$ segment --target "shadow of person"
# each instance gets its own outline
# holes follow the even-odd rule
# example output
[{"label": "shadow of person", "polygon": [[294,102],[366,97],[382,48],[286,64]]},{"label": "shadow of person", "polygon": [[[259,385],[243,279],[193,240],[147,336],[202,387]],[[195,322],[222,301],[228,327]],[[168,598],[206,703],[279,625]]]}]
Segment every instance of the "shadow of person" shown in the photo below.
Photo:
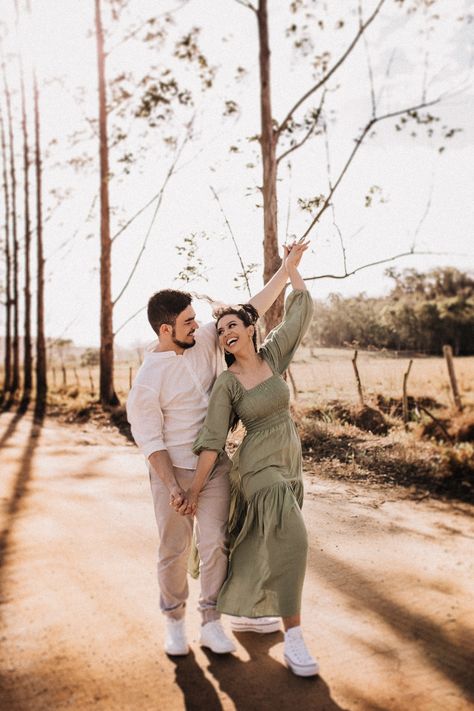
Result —
[{"label": "shadow of person", "polygon": [[213,685],[205,676],[203,671],[197,663],[194,654],[191,650],[187,656],[168,656],[169,660],[175,664],[175,681],[184,694],[185,711],[222,711],[222,707],[216,691]]},{"label": "shadow of person", "polygon": [[218,655],[205,648],[203,650],[209,661],[208,671],[213,675],[219,684],[219,688],[233,701],[236,711],[264,711],[276,709],[280,711],[294,711],[299,707],[316,711],[345,711],[331,697],[329,688],[321,677],[297,677],[284,665],[269,654],[271,648],[283,641],[283,633],[270,634],[236,633],[235,637],[245,649],[249,657],[248,662],[231,655]]}]

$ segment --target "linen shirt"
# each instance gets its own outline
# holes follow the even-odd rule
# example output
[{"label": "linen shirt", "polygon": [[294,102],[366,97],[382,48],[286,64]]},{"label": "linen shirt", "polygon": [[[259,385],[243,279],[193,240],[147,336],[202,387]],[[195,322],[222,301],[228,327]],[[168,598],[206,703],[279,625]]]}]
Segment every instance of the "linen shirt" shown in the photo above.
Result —
[{"label": "linen shirt", "polygon": [[172,351],[159,352],[147,350],[142,364],[136,376],[127,401],[127,415],[135,441],[147,459],[154,451],[167,450],[173,466],[188,469],[195,469],[198,457],[192,452],[192,445],[205,419],[211,390],[216,378],[223,369],[223,357],[218,345],[215,323],[210,323],[198,328],[195,334],[195,345],[179,355]]}]

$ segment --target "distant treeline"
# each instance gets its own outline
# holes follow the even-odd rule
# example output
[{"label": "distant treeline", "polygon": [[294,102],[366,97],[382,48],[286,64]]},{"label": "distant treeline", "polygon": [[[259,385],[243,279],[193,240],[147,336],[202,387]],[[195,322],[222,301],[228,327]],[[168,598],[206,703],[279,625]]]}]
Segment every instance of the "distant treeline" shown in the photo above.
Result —
[{"label": "distant treeline", "polygon": [[315,345],[334,347],[357,344],[362,348],[371,348],[415,351],[430,354],[441,354],[443,344],[451,344],[456,355],[474,355],[474,275],[452,268],[437,268],[422,274],[411,268],[400,272],[393,269],[387,270],[387,274],[394,280],[394,286],[388,296],[380,298],[369,298],[363,293],[355,297],[345,298],[338,294],[331,294],[326,302],[315,301],[315,313],[308,340]]}]

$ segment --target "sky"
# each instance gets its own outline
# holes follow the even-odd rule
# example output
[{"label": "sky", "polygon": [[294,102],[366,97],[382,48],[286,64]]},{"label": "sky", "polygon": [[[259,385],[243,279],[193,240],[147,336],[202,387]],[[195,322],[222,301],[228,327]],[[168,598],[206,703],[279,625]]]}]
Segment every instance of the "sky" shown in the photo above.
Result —
[{"label": "sky", "polygon": [[[112,153],[114,175],[110,183],[113,233],[159,191],[174,156],[163,142],[163,136],[172,135],[182,142],[186,132],[183,124],[194,114],[193,137],[185,146],[151,228],[154,207],[148,208],[113,244],[113,293],[116,297],[128,277],[148,231],[148,243],[132,280],[114,310],[117,345],[127,346],[153,338],[143,308],[151,294],[163,287],[182,288],[232,302],[245,300],[246,294],[233,280],[240,269],[239,257],[211,188],[215,188],[245,264],[257,264],[250,280],[253,293],[261,287],[263,213],[261,206],[258,143],[247,140],[259,132],[258,55],[256,24],[252,13],[234,0],[191,0],[182,7],[178,0],[133,0],[107,40],[111,52],[106,66],[110,77],[128,72],[127,86],[135,98],[141,91],[136,78],[167,65],[175,67],[181,81],[194,90],[194,107],[177,113],[173,122],[153,130],[140,118],[127,119],[125,140]],[[428,10],[409,11],[418,0],[388,1],[356,50],[328,83],[324,107],[331,178],[334,182],[371,113],[370,64],[378,115],[417,105],[423,95],[441,101],[430,109],[438,118],[431,139],[422,125],[397,131],[394,120],[381,122],[359,150],[321,223],[310,233],[311,244],[301,268],[304,277],[343,273],[342,237],[349,270],[411,249],[434,254],[415,256],[362,271],[346,279],[325,278],[307,281],[315,299],[336,291],[345,295],[387,293],[391,281],[383,274],[387,267],[427,269],[448,264],[470,270],[474,264],[473,58],[474,1],[468,0],[439,0]],[[94,121],[97,114],[97,82],[92,0],[33,0],[33,18],[15,29],[13,2],[0,0],[9,29],[6,46],[12,49],[20,34],[26,65],[35,62],[42,85],[42,136],[45,152],[46,331],[49,337],[72,338],[76,344],[94,346],[99,344],[99,246],[97,141]],[[314,81],[313,58],[327,48],[334,62],[357,32],[356,1],[312,2],[323,28],[309,17],[303,57],[284,32],[294,22],[304,25],[304,15],[291,15],[287,0],[269,0],[274,115],[279,121]],[[279,176],[279,221],[280,243],[289,235],[301,235],[312,218],[298,207],[298,198],[308,199],[328,191],[328,158],[324,140],[319,136],[291,155],[291,168],[282,160]],[[193,68],[178,65],[170,57],[171,40],[193,27],[200,27],[199,44],[216,72],[213,88],[202,93]],[[121,42],[125,30],[149,16],[173,11],[167,44],[150,47],[135,40]],[[193,234],[202,277],[187,283],[179,278],[186,261],[178,249]],[[129,151],[139,157],[126,175],[117,159]],[[225,102],[236,101],[238,111],[224,118]],[[208,319],[208,306],[196,300],[199,318]],[[365,18],[376,2],[363,2]],[[10,59],[9,76],[13,83],[16,68]],[[48,215],[59,193],[62,203]],[[450,138],[443,137],[451,128],[460,129]],[[84,158],[73,170],[71,159]],[[342,29],[335,30],[339,18],[345,20]],[[306,108],[318,105],[320,94]],[[372,194],[371,207],[366,206],[366,196]]]}]

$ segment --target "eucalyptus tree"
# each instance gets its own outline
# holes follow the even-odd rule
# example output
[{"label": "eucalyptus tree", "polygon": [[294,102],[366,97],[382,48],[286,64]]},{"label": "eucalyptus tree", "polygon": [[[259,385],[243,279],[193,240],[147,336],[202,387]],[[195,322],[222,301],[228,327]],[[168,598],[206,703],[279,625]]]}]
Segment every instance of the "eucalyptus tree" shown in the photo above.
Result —
[{"label": "eucalyptus tree", "polygon": [[[399,86],[400,100],[394,108],[383,102],[383,85],[388,83],[394,54],[397,48],[393,46],[390,31],[383,39],[383,47],[377,47],[390,55],[387,67],[379,68],[379,75],[375,74],[369,46],[370,33],[382,20],[384,10],[403,14],[403,21],[409,25],[418,14],[423,13],[423,31],[427,37],[438,20],[437,7],[444,0],[357,0],[353,2],[331,4],[315,0],[293,0],[283,3],[272,0],[232,0],[251,12],[255,19],[257,32],[259,78],[260,132],[251,139],[258,141],[260,150],[261,184],[258,188],[262,195],[264,236],[263,243],[263,280],[268,281],[281,263],[278,245],[278,189],[284,179],[278,169],[297,151],[305,152],[315,139],[326,145],[327,185],[308,198],[299,197],[298,204],[311,218],[300,236],[306,239],[328,209],[333,212],[335,196],[365,142],[375,134],[376,127],[383,122],[392,123],[396,131],[410,130],[413,135],[434,135],[438,119],[430,108],[441,102],[442,96],[430,90],[429,61],[429,55],[425,52],[419,64],[419,93],[417,99],[410,99]],[[327,128],[329,123],[336,120],[335,109],[329,106],[329,97],[344,89],[340,77],[344,68],[355,56],[357,49],[366,52],[367,75],[359,93],[367,95],[369,106],[365,122],[355,133],[352,144],[337,173],[333,175],[327,144]],[[275,118],[273,107],[275,80],[272,76],[272,62],[282,43],[270,32],[272,18],[286,14],[288,18],[285,36],[292,44],[294,52],[304,56],[305,64],[299,72],[312,78],[301,95],[289,101],[282,118]],[[278,300],[265,317],[268,329],[282,318],[282,300]],[[355,271],[348,269],[343,235],[336,235],[341,242],[343,271],[341,275],[323,275],[345,278]],[[459,130],[439,124],[438,135],[444,139],[452,137]],[[374,186],[366,195],[367,204],[371,203],[378,186]],[[410,250],[393,256],[389,259],[415,253],[415,246]],[[393,16],[392,21],[400,26],[400,18]],[[293,95],[293,86],[287,85],[288,94]],[[280,74],[277,79],[280,84],[284,80]],[[338,40],[342,33],[345,41]]]},{"label": "eucalyptus tree", "polygon": [[[95,0],[95,28],[98,76],[98,130],[100,174],[100,232],[101,236],[100,279],[101,308],[100,323],[100,399],[105,406],[118,404],[113,382],[113,355],[114,341],[113,310],[133,278],[146,247],[157,212],[161,206],[165,189],[173,174],[184,146],[191,134],[194,105],[193,92],[179,74],[178,64],[192,67],[200,79],[202,90],[207,90],[212,86],[214,71],[199,47],[199,29],[194,27],[186,31],[178,30],[178,36],[169,37],[174,24],[171,11],[145,18],[140,17],[139,3],[120,1]],[[112,296],[112,248],[115,241],[128,227],[137,215],[133,216],[113,232],[111,225],[111,192],[114,177],[120,168],[124,176],[132,175],[135,164],[146,157],[151,132],[160,131],[164,145],[168,145],[175,152],[161,187],[143,209],[155,204],[152,219],[128,275],[116,296]],[[161,62],[149,65],[140,77],[128,69],[117,68],[118,60],[114,62],[115,75],[108,76],[108,65],[112,54],[118,55],[125,44],[131,52],[130,44],[143,53],[146,49],[159,50]],[[133,143],[130,139],[134,124],[142,126],[145,121],[145,140],[131,150],[128,146]],[[185,138],[179,142],[180,126],[185,128]],[[114,153],[114,170],[109,166]],[[120,150],[126,140],[128,149]],[[103,21],[107,11],[107,22]]]}]

